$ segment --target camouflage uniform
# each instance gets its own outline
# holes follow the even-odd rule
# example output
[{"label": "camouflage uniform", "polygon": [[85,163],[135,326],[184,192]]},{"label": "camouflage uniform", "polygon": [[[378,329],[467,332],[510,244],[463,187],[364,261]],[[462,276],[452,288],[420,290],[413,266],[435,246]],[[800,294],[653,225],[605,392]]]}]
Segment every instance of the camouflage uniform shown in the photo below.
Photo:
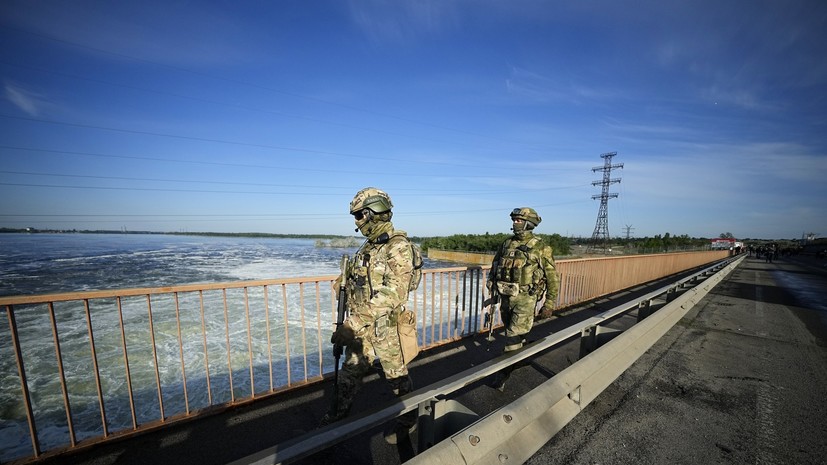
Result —
[{"label": "camouflage uniform", "polygon": [[[339,374],[337,410],[329,412],[323,420],[323,425],[338,420],[348,415],[355,396],[361,387],[363,378],[369,371],[375,358],[379,358],[386,379],[395,395],[400,396],[412,391],[412,384],[402,352],[397,327],[397,320],[408,299],[409,286],[413,269],[413,253],[405,232],[395,229],[390,221],[390,199],[387,212],[372,212],[372,218],[365,220],[357,219],[357,227],[368,238],[352,259],[344,283],[341,275],[336,282],[346,286],[348,318],[336,333],[347,332],[349,337],[344,341],[345,351],[344,363]],[[414,425],[416,412],[410,412],[414,414],[400,417],[400,423],[408,427]],[[353,200],[359,206],[364,203],[363,192],[373,192],[365,189]]]},{"label": "camouflage uniform", "polygon": [[391,223],[386,223],[378,237],[368,240],[356,254],[350,267],[350,275],[345,285],[348,298],[348,317],[346,323],[353,331],[355,339],[353,343],[346,345],[344,364],[339,376],[339,393],[337,419],[345,416],[350,409],[355,395],[361,386],[362,379],[368,372],[375,358],[379,358],[385,376],[397,396],[411,391],[411,383],[401,350],[397,328],[397,318],[403,306],[407,302],[409,278],[413,268],[411,248],[406,241],[389,239],[393,230]]},{"label": "camouflage uniform", "polygon": [[[546,296],[540,315],[548,317],[553,311],[558,291],[558,278],[554,261],[552,248],[544,243],[531,231],[541,220],[534,210],[529,208],[518,208],[511,212],[512,220],[521,219],[523,226],[519,226],[516,220],[514,226],[515,234],[504,242],[496,252],[489,277],[489,289],[500,294],[500,310],[505,328],[505,352],[513,351],[521,348],[525,341],[525,336],[533,327],[536,305]],[[497,387],[501,389],[511,370],[506,369],[503,373]]]},{"label": "camouflage uniform", "polygon": [[[506,351],[519,349],[522,345],[522,336],[528,333],[533,325],[536,305],[545,294],[544,309],[552,309],[557,296],[558,281],[551,247],[543,244],[532,232],[528,231],[523,237],[513,236],[504,242],[495,256],[496,276],[493,276],[493,284],[497,286],[500,293],[501,305],[500,309],[506,329]],[[505,295],[501,290],[507,287],[502,283],[515,284],[519,292],[515,295]]]}]

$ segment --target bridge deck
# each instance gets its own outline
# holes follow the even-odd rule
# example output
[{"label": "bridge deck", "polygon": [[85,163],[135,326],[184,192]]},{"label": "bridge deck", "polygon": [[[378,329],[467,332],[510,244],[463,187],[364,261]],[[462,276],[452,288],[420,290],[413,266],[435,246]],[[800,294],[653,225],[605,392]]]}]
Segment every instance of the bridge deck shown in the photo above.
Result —
[{"label": "bridge deck", "polygon": [[[532,458],[528,463],[820,463],[827,452],[827,310],[827,271],[814,261],[785,259],[771,264],[750,257],[687,314],[672,330]],[[313,429],[328,406],[322,387],[312,387],[206,418],[46,461],[52,463],[108,464],[181,463],[224,464]],[[579,346],[576,340],[515,371],[504,394],[479,383],[463,389],[454,399],[482,415],[514,400],[577,359]],[[502,349],[501,337],[489,347],[482,337],[421,356],[410,369],[416,385],[424,386],[493,357]],[[410,451],[385,444],[379,429],[358,436],[303,462],[325,464],[400,463]],[[536,326],[533,335],[537,337],[589,317],[646,291],[640,288]],[[373,374],[358,397],[354,409],[367,409],[393,399],[383,381]]]},{"label": "bridge deck", "polygon": [[750,257],[688,313],[686,317],[527,463],[534,464],[639,463],[771,463],[808,464],[823,463],[827,445],[827,267],[808,259],[785,259],[772,264]]}]

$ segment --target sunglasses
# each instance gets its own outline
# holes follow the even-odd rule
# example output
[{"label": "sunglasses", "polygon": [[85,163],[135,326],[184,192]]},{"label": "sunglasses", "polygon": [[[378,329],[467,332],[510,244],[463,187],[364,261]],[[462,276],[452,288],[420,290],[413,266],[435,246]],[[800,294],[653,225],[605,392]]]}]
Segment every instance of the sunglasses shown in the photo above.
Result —
[{"label": "sunglasses", "polygon": [[370,213],[368,209],[364,209],[353,213],[353,215],[356,221],[360,221],[366,216]]}]

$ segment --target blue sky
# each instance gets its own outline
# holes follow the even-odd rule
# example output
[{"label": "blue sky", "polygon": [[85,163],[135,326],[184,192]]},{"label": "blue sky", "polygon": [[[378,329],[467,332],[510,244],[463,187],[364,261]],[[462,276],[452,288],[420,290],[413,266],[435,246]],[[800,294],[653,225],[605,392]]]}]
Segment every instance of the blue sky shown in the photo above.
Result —
[{"label": "blue sky", "polygon": [[359,188],[376,185],[393,197],[396,226],[418,236],[509,231],[511,208],[531,205],[544,219],[537,232],[592,237],[599,207],[601,154],[615,151],[612,192],[619,195],[608,202],[610,235],[642,237],[666,233],[711,238],[728,231],[740,238],[800,238],[805,232],[827,237],[827,4],[822,1],[495,1],[491,0],[391,1],[3,1],[0,7],[0,227],[182,231],[354,234],[347,204]]}]

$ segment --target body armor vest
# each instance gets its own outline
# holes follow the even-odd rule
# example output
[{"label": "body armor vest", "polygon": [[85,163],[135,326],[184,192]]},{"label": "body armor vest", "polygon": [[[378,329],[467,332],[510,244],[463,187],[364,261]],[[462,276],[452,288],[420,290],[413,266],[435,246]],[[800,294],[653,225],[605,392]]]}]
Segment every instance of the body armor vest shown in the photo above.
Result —
[{"label": "body armor vest", "polygon": [[500,282],[511,283],[519,285],[521,289],[528,286],[530,294],[543,279],[543,271],[540,266],[540,262],[539,257],[532,253],[533,249],[540,241],[538,237],[533,237],[524,243],[512,240],[507,243],[504,249],[497,269],[496,280]]}]

